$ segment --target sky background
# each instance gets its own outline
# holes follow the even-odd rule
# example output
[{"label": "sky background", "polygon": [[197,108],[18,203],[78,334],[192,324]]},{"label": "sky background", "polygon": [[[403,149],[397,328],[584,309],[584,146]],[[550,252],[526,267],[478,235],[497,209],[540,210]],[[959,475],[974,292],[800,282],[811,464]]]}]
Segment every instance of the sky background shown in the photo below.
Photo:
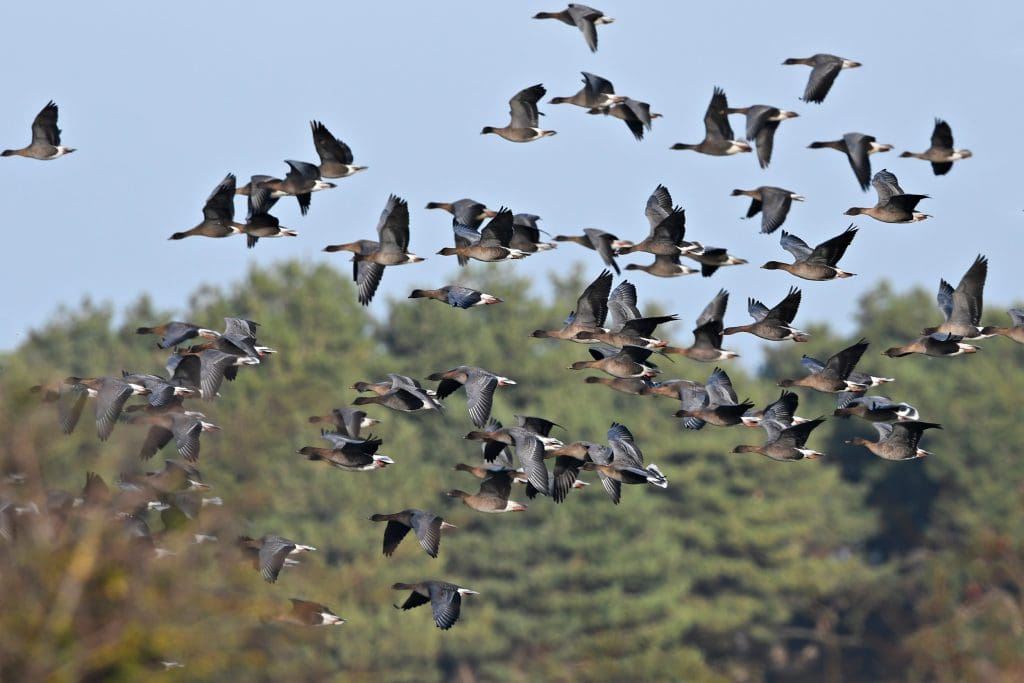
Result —
[{"label": "sky background", "polygon": [[[411,209],[411,251],[429,258],[424,264],[387,269],[370,311],[385,311],[386,299],[456,280],[456,260],[433,255],[451,241],[450,216],[423,208],[427,202],[471,197],[492,206],[539,214],[552,235],[596,226],[637,242],[648,233],[643,204],[659,182],[687,212],[687,238],[727,248],[752,264],[722,269],[712,277],[657,278],[630,272],[643,303],[655,301],[684,320],[670,330],[674,343],[689,344],[693,319],[721,286],[733,293],[725,324],[745,324],[748,295],[773,305],[795,284],[805,291],[796,326],[825,321],[850,334],[856,301],[884,276],[900,291],[919,285],[934,291],[941,276],[955,284],[979,252],[991,257],[986,302],[1007,306],[1024,298],[1019,259],[1022,202],[1014,113],[1023,110],[1021,9],[1013,4],[861,3],[855,8],[799,2],[725,10],[707,3],[602,1],[598,7],[617,21],[599,28],[600,51],[591,55],[577,29],[531,15],[564,7],[555,2],[329,3],[49,3],[44,14],[30,2],[0,5],[0,25],[33,29],[6,31],[0,49],[3,60],[0,148],[27,145],[31,120],[50,98],[59,103],[63,142],[79,151],[55,162],[0,158],[5,240],[0,280],[6,294],[0,318],[0,349],[13,349],[62,305],[75,306],[85,297],[121,307],[145,293],[186,320],[188,295],[200,284],[230,285],[251,267],[293,258],[350,270],[347,254],[324,254],[324,245],[371,237],[389,193],[407,198]],[[873,169],[889,168],[907,192],[932,195],[918,207],[934,217],[920,224],[890,225],[855,216],[860,233],[840,265],[858,277],[818,284],[757,268],[766,260],[790,260],[774,236],[759,235],[759,218],[741,221],[750,200],[728,196],[732,189],[774,184],[805,195],[783,227],[814,245],[845,230],[847,207],[874,205],[875,194],[861,192],[844,156],[831,150],[808,150],[810,141],[837,139],[850,130],[871,134],[895,151],[872,157]],[[197,225],[205,198],[228,171],[244,182],[255,172],[284,176],[284,159],[316,160],[308,121],[321,119],[370,169],[316,195],[305,218],[288,197],[273,212],[300,236],[263,241],[249,251],[243,238],[166,240],[171,233]],[[583,70],[596,73],[664,115],[642,142],[635,142],[622,122],[567,105],[542,105],[542,126],[559,134],[524,146],[480,134],[481,126],[508,124],[508,98],[524,87],[543,82],[550,96],[575,94]],[[754,153],[721,158],[668,150],[674,142],[700,142],[703,116],[714,86],[725,88],[731,105],[772,104],[801,114],[778,129],[771,168],[760,170]],[[825,51],[862,62],[863,68],[842,72],[822,106],[799,101],[811,69],[781,62]],[[938,178],[925,161],[898,158],[900,151],[927,149],[935,116],[950,122],[957,145],[975,154]],[[595,253],[567,244],[519,263],[492,266],[529,274],[546,293],[547,274],[583,262],[589,277],[603,267]],[[760,340],[733,337],[728,345],[755,361]],[[238,198],[235,218],[244,220],[245,204]],[[732,117],[733,129],[742,135],[743,117]],[[650,261],[640,255],[621,258],[619,263]]]}]

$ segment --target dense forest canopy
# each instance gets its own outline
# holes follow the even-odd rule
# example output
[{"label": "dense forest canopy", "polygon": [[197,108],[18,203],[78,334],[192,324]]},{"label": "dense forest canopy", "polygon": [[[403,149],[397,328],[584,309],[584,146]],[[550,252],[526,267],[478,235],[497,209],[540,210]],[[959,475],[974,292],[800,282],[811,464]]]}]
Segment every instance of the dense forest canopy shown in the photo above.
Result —
[{"label": "dense forest canopy", "polygon": [[[229,290],[199,287],[185,311],[158,311],[144,297],[123,312],[89,302],[64,310],[0,360],[1,497],[18,511],[12,537],[1,540],[0,680],[138,680],[171,659],[186,666],[161,674],[166,680],[537,681],[705,680],[752,681],[1012,680],[1024,678],[1024,463],[1016,452],[1024,437],[1018,415],[1024,347],[1002,338],[985,340],[982,353],[958,359],[886,358],[879,353],[936,320],[931,294],[880,287],[861,303],[856,332],[842,339],[814,324],[810,344],[775,343],[755,375],[734,362],[725,365],[739,394],[763,405],[779,396],[776,380],[799,373],[800,353],[823,358],[863,336],[872,343],[858,369],[895,378],[884,394],[916,405],[923,419],[943,424],[923,440],[933,457],[890,463],[844,441],[874,433],[867,421],[832,419],[833,397],[800,390],[800,416],[831,418],[810,437],[822,460],[786,463],[730,452],[736,444],[762,442],[762,430],[740,427],[681,430],[674,400],[612,392],[564,368],[587,355],[583,345],[528,338],[530,331],[559,324],[593,273],[573,272],[556,281],[543,301],[509,268],[467,269],[460,280],[503,298],[503,304],[462,311],[428,300],[388,299],[370,316],[345,276],[331,268],[290,262],[258,270]],[[134,328],[179,318],[217,329],[225,315],[258,320],[260,340],[279,351],[220,387],[221,398],[199,407],[222,431],[203,435],[199,469],[224,505],[204,507],[196,520],[166,530],[157,512],[148,519],[164,558],[127,540],[123,523],[83,505],[55,512],[56,490],[79,496],[87,471],[99,473],[113,490],[119,473],[158,470],[173,444],[146,463],[137,458],[145,429],[120,422],[107,442],[96,440],[90,405],[73,435],[60,434],[55,409],[29,387],[69,376],[119,375],[121,370],[160,373],[167,355]],[[667,488],[624,486],[621,504],[613,506],[592,472],[562,505],[512,489],[528,511],[484,516],[443,495],[450,488],[474,490],[479,482],[452,467],[480,461],[479,445],[461,437],[472,428],[460,393],[446,400],[444,413],[403,414],[371,406],[390,466],[369,472],[343,472],[306,459],[295,451],[320,442],[319,427],[306,419],[353,402],[352,383],[396,372],[419,378],[463,364],[481,366],[518,382],[497,390],[492,413],[508,425],[516,414],[541,415],[565,426],[555,437],[601,442],[613,420],[629,426],[648,463],[655,463],[670,481]],[[429,509],[458,527],[442,536],[439,558],[431,559],[407,538],[390,558],[381,554],[382,527],[367,517],[408,508]],[[404,597],[390,585],[428,578],[446,579],[480,592],[463,600],[461,620],[449,632],[435,629],[426,610],[396,611]],[[316,547],[270,586],[244,561],[234,539],[273,533]],[[293,597],[321,602],[349,621],[342,627],[305,628],[273,621]],[[641,306],[681,315],[664,336],[683,344],[702,303],[649,302],[641,291]],[[657,359],[663,377],[705,381],[714,366],[677,357]],[[983,319],[1002,320],[1001,307],[992,307]],[[218,540],[195,544],[199,531]]]}]

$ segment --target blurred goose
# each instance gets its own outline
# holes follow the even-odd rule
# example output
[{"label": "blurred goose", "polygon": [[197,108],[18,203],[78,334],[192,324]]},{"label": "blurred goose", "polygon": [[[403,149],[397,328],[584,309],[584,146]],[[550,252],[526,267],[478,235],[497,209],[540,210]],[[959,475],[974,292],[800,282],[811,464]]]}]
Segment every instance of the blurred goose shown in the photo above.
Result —
[{"label": "blurred goose", "polygon": [[343,407],[334,409],[330,415],[308,417],[308,422],[313,424],[324,423],[332,423],[336,431],[349,437],[359,439],[361,431],[380,423],[380,420],[368,417],[366,411]]},{"label": "blurred goose", "polygon": [[256,539],[246,536],[239,537],[238,545],[245,555],[250,558],[253,564],[267,583],[275,583],[288,555],[317,550],[312,546],[299,544],[289,539],[273,534],[268,534]]},{"label": "blurred goose", "polygon": [[210,486],[204,483],[200,471],[193,465],[187,462],[171,460],[165,460],[163,469],[142,474],[122,473],[118,479],[118,486],[123,491],[141,491],[163,493],[169,493],[187,491],[202,491],[210,489]]},{"label": "blurred goose", "polygon": [[499,387],[515,385],[515,381],[495,374],[478,367],[462,365],[450,370],[431,374],[427,379],[439,382],[436,392],[437,399],[442,400],[461,387],[465,387],[468,411],[473,424],[478,427],[484,427],[490,414],[494,391]]},{"label": "blurred goose", "polygon": [[847,444],[861,445],[867,448],[875,455],[886,460],[910,460],[928,456],[933,454],[918,447],[923,432],[928,429],[941,429],[941,424],[916,421],[903,421],[894,423],[875,422],[874,425],[879,437],[878,441],[873,442],[861,437],[855,437],[846,441]]},{"label": "blurred goose", "polygon": [[407,202],[393,194],[388,199],[377,225],[378,241],[364,240],[344,244],[330,245],[324,248],[326,252],[349,251],[353,253],[353,279],[357,283],[359,304],[366,306],[370,303],[379,285],[385,266],[394,266],[421,262],[425,258],[411,254],[408,250],[409,236],[409,214]]},{"label": "blurred goose", "polygon": [[549,100],[549,104],[571,104],[588,109],[599,108],[605,108],[623,102],[625,98],[614,94],[614,86],[609,80],[588,72],[582,72],[584,87],[570,97],[555,97]]},{"label": "blurred goose", "polygon": [[805,355],[800,362],[810,374],[800,378],[779,380],[778,387],[804,387],[827,393],[850,392],[865,392],[867,386],[853,382],[848,378],[870,343],[862,339],[856,343],[835,353],[824,363]]},{"label": "blurred goose", "polygon": [[936,357],[956,356],[966,354],[972,354],[978,351],[978,347],[962,342],[963,337],[946,333],[935,333],[924,335],[904,346],[888,348],[883,354],[889,357],[901,357],[913,354],[919,354]]},{"label": "blurred goose", "polygon": [[588,113],[593,115],[600,114],[609,115],[624,121],[630,131],[638,141],[643,139],[645,129],[651,130],[653,119],[663,117],[660,113],[651,112],[649,103],[626,97],[621,102],[608,107],[591,108]]},{"label": "blurred goose", "polygon": [[296,231],[281,226],[278,219],[269,212],[277,200],[272,190],[262,185],[270,176],[252,176],[248,197],[248,212],[246,222],[241,229],[247,236],[247,245],[250,249],[255,246],[260,238],[266,238],[286,236],[298,236]]},{"label": "blurred goose", "polygon": [[571,312],[562,328],[558,330],[535,330],[531,336],[537,338],[552,338],[564,340],[576,340],[580,332],[596,332],[602,330],[608,311],[608,301],[611,291],[613,277],[609,270],[604,270],[597,278],[586,287],[578,299],[575,310]]},{"label": "blurred goose", "polygon": [[651,381],[647,378],[643,377],[639,378],[626,378],[610,377],[588,376],[583,381],[588,384],[603,384],[613,390],[632,395],[646,395],[647,391],[651,385]]},{"label": "blurred goose", "polygon": [[189,351],[176,353],[171,359],[177,358],[176,366],[185,361],[185,357],[190,355],[199,357],[199,365],[197,371],[201,395],[204,400],[213,400],[218,394],[219,389],[228,372],[237,366],[248,365],[257,365],[261,362],[257,357],[226,352],[216,348],[200,348],[192,347]]},{"label": "blurred goose", "polygon": [[180,399],[201,393],[197,390],[172,380],[168,380],[158,376],[146,373],[134,373],[122,370],[122,379],[128,383],[140,385],[145,388],[148,405],[155,409],[166,408],[176,404],[180,404]]},{"label": "blurred goose", "polygon": [[447,491],[446,496],[454,498],[460,498],[465,506],[477,511],[487,513],[517,512],[526,510],[527,506],[509,499],[513,476],[507,471],[500,472],[496,471],[482,480],[478,491],[475,495],[456,489]]},{"label": "blurred goose", "polygon": [[334,137],[324,124],[315,120],[310,122],[315,149],[320,159],[318,170],[321,178],[344,178],[366,169],[369,167],[353,165],[354,157],[349,146],[339,139]]},{"label": "blurred goose", "polygon": [[150,425],[147,435],[139,453],[140,459],[146,460],[154,455],[174,438],[178,453],[188,461],[193,462],[198,460],[200,452],[200,437],[203,432],[212,431],[220,431],[220,427],[206,420],[202,413],[181,410],[161,413],[147,413],[129,416],[127,422],[131,424]]},{"label": "blurred goose", "polygon": [[578,3],[570,3],[566,9],[556,12],[540,12],[534,15],[533,19],[556,19],[570,26],[576,26],[582,33],[588,46],[592,52],[596,52],[598,47],[597,25],[613,23],[614,19],[606,16],[600,11]]},{"label": "blurred goose", "polygon": [[276,616],[275,620],[302,626],[339,625],[346,624],[346,620],[338,616],[328,607],[319,603],[293,598],[289,598],[292,604],[290,612],[284,613]]},{"label": "blurred goose", "polygon": [[936,118],[929,149],[922,153],[917,153],[906,151],[900,154],[900,158],[917,158],[931,162],[934,175],[943,175],[949,172],[953,166],[953,162],[971,157],[971,151],[964,149],[955,149],[951,129],[948,123],[940,119]]},{"label": "blurred goose", "polygon": [[395,605],[398,609],[407,610],[425,604],[430,603],[435,624],[439,629],[446,630],[452,627],[460,617],[462,595],[480,594],[476,591],[447,582],[431,580],[415,583],[396,583],[391,587],[395,590],[412,590],[411,594],[401,606]]},{"label": "blurred goose", "polygon": [[481,134],[492,133],[512,142],[528,142],[556,134],[554,130],[543,130],[539,128],[539,112],[536,103],[545,95],[546,89],[540,84],[519,91],[509,100],[511,121],[509,125],[504,127],[498,127],[486,126],[481,130]]},{"label": "blurred goose", "polygon": [[332,448],[319,448],[308,446],[299,449],[297,453],[304,455],[311,461],[321,461],[340,469],[348,471],[370,471],[382,468],[395,462],[389,457],[375,453],[383,441],[378,438],[369,437],[365,439],[355,438],[343,434],[321,430],[322,437],[332,444]]},{"label": "blurred goose", "polygon": [[691,150],[704,154],[715,156],[725,156],[743,152],[752,152],[751,146],[745,142],[735,140],[733,132],[725,112],[729,108],[725,92],[720,88],[714,87],[713,96],[706,111],[704,119],[705,129],[705,136],[703,141],[697,144],[677,143],[672,146],[672,150]]},{"label": "blurred goose", "polygon": [[782,65],[804,65],[813,67],[803,95],[801,99],[806,102],[815,103],[822,103],[841,70],[860,67],[860,63],[829,54],[820,53],[808,58],[787,58]]},{"label": "blurred goose", "polygon": [[453,470],[466,472],[481,480],[486,479],[495,475],[510,475],[518,482],[517,476],[521,474],[518,470],[512,467],[511,457],[506,453],[502,453],[496,462],[479,465],[471,465],[459,463],[454,466]]},{"label": "blurred goose", "polygon": [[877,220],[888,223],[905,223],[918,222],[924,220],[930,216],[914,210],[919,201],[928,197],[928,195],[906,194],[899,185],[895,175],[884,169],[875,174],[871,182],[877,192],[878,200],[874,207],[852,207],[846,211],[844,215],[867,215]]},{"label": "blurred goose", "polygon": [[694,360],[702,362],[718,362],[732,358],[738,357],[738,353],[722,349],[724,315],[728,302],[729,292],[722,288],[707,305],[698,317],[693,331],[694,343],[689,347],[684,348],[667,346],[661,349],[661,353],[682,355]]},{"label": "blurred goose", "polygon": [[983,291],[987,276],[988,258],[979,254],[962,278],[955,289],[945,280],[941,278],[937,296],[938,305],[944,316],[943,323],[935,327],[926,327],[921,334],[930,335],[947,333],[963,338],[981,338],[985,336],[984,329],[979,325],[983,307]]},{"label": "blurred goose", "polygon": [[987,337],[988,336],[1001,335],[1019,343],[1024,343],[1024,309],[1016,308],[1006,310],[1011,319],[1011,326],[1007,327],[987,326],[981,330],[981,336]]},{"label": "blurred goose", "polygon": [[856,235],[858,229],[851,224],[845,232],[819,244],[813,249],[799,237],[782,230],[780,242],[783,248],[794,256],[794,263],[790,264],[774,261],[766,262],[761,268],[771,270],[783,270],[806,280],[819,281],[851,277],[856,275],[837,268],[837,263],[842,257]]},{"label": "blurred goose", "polygon": [[204,328],[189,322],[170,321],[150,327],[137,327],[136,334],[156,334],[161,336],[157,348],[165,349],[174,347],[196,337],[203,337],[209,339],[215,339],[221,335],[217,331]]},{"label": "blurred goose", "polygon": [[786,297],[770,310],[761,302],[752,298],[748,298],[748,312],[755,322],[749,324],[725,328],[722,334],[727,335],[742,332],[747,332],[771,341],[779,341],[791,339],[796,342],[806,342],[809,337],[808,333],[797,330],[791,326],[792,321],[796,314],[801,300],[801,291],[795,287],[791,287]]},{"label": "blurred goose", "polygon": [[426,205],[426,209],[442,209],[453,215],[457,223],[475,229],[479,228],[485,219],[495,217],[498,213],[488,209],[484,204],[468,198],[464,198],[453,202],[430,202]]},{"label": "blurred goose", "polygon": [[496,304],[504,302],[500,298],[474,289],[455,285],[447,285],[438,289],[415,289],[410,293],[409,298],[422,298],[438,300],[456,308],[466,309],[476,306]]},{"label": "blurred goose", "polygon": [[895,402],[884,396],[868,396],[845,393],[839,395],[837,407],[833,414],[837,417],[849,418],[853,415],[872,422],[886,422],[910,420],[919,420],[919,414],[916,408],[909,404],[901,402]]},{"label": "blurred goose", "polygon": [[637,378],[652,377],[660,372],[657,366],[647,360],[651,354],[651,350],[637,346],[627,345],[618,350],[593,348],[588,349],[594,360],[577,361],[572,363],[568,369],[575,370],[593,369],[600,370],[614,377],[623,378]]},{"label": "blurred goose", "polygon": [[849,162],[862,189],[866,191],[869,186],[871,177],[871,165],[869,155],[878,152],[887,152],[893,149],[891,145],[877,143],[873,136],[857,133],[846,133],[841,140],[809,143],[808,147],[812,149],[829,148],[842,152],[847,156]]},{"label": "blurred goose", "polygon": [[674,413],[675,417],[683,418],[682,423],[686,429],[699,430],[706,424],[725,427],[741,424],[745,413],[755,406],[748,399],[740,403],[727,373],[716,367],[703,387],[695,383],[691,385],[680,387],[679,392],[682,408]]},{"label": "blurred goose", "polygon": [[767,105],[753,105],[748,107],[738,108],[728,108],[724,109],[724,114],[742,114],[746,116],[746,131],[745,136],[748,141],[753,140],[756,147],[759,164],[761,168],[767,168],[770,163],[775,132],[782,121],[799,116],[796,112],[789,111]]},{"label": "blurred goose", "polygon": [[57,127],[58,115],[58,106],[51,100],[35,117],[31,126],[32,140],[28,146],[18,149],[8,149],[3,151],[0,156],[19,156],[42,160],[52,160],[73,152],[76,149],[61,145],[60,136],[61,130]]},{"label": "blurred goose", "polygon": [[667,489],[668,481],[655,464],[644,465],[643,455],[629,429],[623,425],[613,422],[607,433],[608,446],[591,445],[587,450],[587,458],[582,465],[582,470],[596,470],[605,490],[616,506],[621,501],[621,484],[648,484]]},{"label": "blurred goose", "polygon": [[402,388],[423,397],[427,398],[435,396],[437,393],[432,390],[424,388],[419,381],[411,377],[394,373],[388,373],[387,379],[372,383],[362,381],[358,381],[353,384],[351,388],[361,392],[372,392],[378,395],[383,395],[396,388]]},{"label": "blurred goose", "polygon": [[613,269],[617,275],[621,272],[619,266],[613,259],[617,255],[612,245],[619,241],[615,235],[596,228],[585,228],[583,236],[575,235],[557,235],[552,238],[556,242],[572,242],[593,250],[597,251],[605,264]]},{"label": "blurred goose", "polygon": [[734,189],[730,196],[747,196],[753,198],[745,218],[751,218],[760,212],[762,214],[761,233],[766,234],[772,233],[784,223],[793,201],[805,201],[804,197],[786,189],[770,186],[760,186],[751,190]]},{"label": "blurred goose", "polygon": [[443,256],[458,255],[460,265],[465,265],[469,258],[485,262],[495,262],[521,259],[529,254],[511,247],[511,241],[515,232],[513,215],[509,209],[502,207],[493,218],[479,233],[465,225],[453,224],[456,247],[444,247],[436,253]]},{"label": "blurred goose", "polygon": [[643,395],[658,396],[675,400],[682,400],[684,395],[693,388],[703,389],[704,385],[699,382],[683,379],[669,379],[656,382],[650,382],[647,388],[641,392]]},{"label": "blurred goose", "polygon": [[773,460],[780,461],[794,461],[819,458],[824,454],[815,450],[806,448],[806,442],[811,432],[825,420],[821,418],[787,426],[774,420],[762,420],[759,424],[766,432],[768,436],[766,443],[760,446],[740,445],[733,448],[732,453],[759,453]]},{"label": "blurred goose", "polygon": [[213,191],[207,199],[203,209],[203,221],[190,230],[172,234],[169,240],[178,240],[193,236],[201,236],[217,238],[243,233],[243,225],[234,221],[234,198],[236,186],[236,177],[230,172]]},{"label": "blurred goose", "polygon": [[376,522],[386,521],[383,544],[383,554],[390,557],[410,530],[414,531],[420,545],[427,554],[434,558],[438,556],[441,533],[445,528],[456,528],[437,515],[417,509],[408,509],[393,513],[376,513],[370,516],[370,520]]},{"label": "blurred goose", "polygon": [[67,377],[64,382],[71,388],[72,395],[77,393],[79,397],[70,411],[61,416],[62,430],[66,433],[73,431],[81,414],[85,398],[96,398],[96,426],[98,439],[105,442],[111,434],[121,414],[125,404],[131,396],[144,394],[148,391],[144,386],[113,377],[80,378],[76,377]]}]

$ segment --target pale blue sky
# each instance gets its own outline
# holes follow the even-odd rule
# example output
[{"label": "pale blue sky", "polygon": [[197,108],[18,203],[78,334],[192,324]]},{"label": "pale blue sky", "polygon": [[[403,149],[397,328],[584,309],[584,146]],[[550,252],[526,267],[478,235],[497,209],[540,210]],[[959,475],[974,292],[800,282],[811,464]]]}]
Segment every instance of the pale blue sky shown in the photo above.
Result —
[{"label": "pale blue sky", "polygon": [[[404,297],[413,286],[435,286],[454,279],[455,262],[433,254],[452,239],[447,215],[422,209],[427,201],[469,198],[540,215],[553,235],[596,226],[637,241],[645,235],[644,201],[660,182],[687,211],[687,238],[727,247],[752,265],[724,269],[708,280],[693,276],[667,280],[632,273],[643,301],[657,300],[684,319],[671,336],[687,344],[694,316],[721,286],[733,292],[727,324],[746,323],[745,298],[752,295],[772,305],[795,283],[806,292],[797,325],[826,320],[843,327],[856,299],[884,275],[901,290],[920,284],[933,291],[940,277],[956,281],[980,251],[991,258],[986,301],[1008,305],[1024,296],[1018,263],[1022,222],[1016,112],[1022,111],[1021,9],[1011,5],[870,2],[849,6],[812,2],[722,7],[704,3],[597,2],[617,22],[600,28],[600,52],[591,55],[578,31],[553,21],[533,21],[532,14],[565,6],[539,2],[343,3],[48,3],[45,13],[31,3],[2,4],[4,74],[0,148],[27,145],[31,119],[50,98],[59,103],[64,142],[79,151],[54,162],[0,158],[5,240],[0,282],[6,294],[0,325],[0,350],[13,348],[62,304],[74,306],[85,296],[122,306],[143,293],[186,317],[187,296],[201,283],[227,284],[239,280],[250,266],[295,258],[351,270],[346,256],[321,253],[323,245],[370,237],[389,192],[411,203],[411,250],[428,258],[425,264],[388,269],[370,310],[380,313],[387,297]],[[848,130],[873,134],[896,151],[873,157],[874,169],[889,168],[907,191],[932,195],[919,207],[934,217],[921,224],[892,226],[858,216],[861,231],[841,265],[859,277],[833,283],[810,283],[756,267],[768,259],[785,260],[777,236],[761,236],[758,221],[742,221],[749,200],[728,197],[733,187],[784,186],[808,197],[792,211],[785,227],[813,245],[846,229],[846,207],[874,204],[874,194],[861,193],[844,157],[830,150],[807,150],[809,141],[837,139]],[[166,241],[171,233],[197,224],[205,197],[229,170],[243,182],[253,173],[283,174],[285,158],[316,161],[309,130],[310,118],[322,120],[371,169],[316,195],[306,218],[288,198],[274,212],[300,237],[265,241],[248,251],[242,238]],[[522,146],[479,134],[481,126],[508,123],[507,99],[521,88],[542,82],[551,96],[575,93],[583,69],[611,79],[619,92],[647,102],[664,115],[643,142],[635,142],[622,122],[566,105],[544,105],[543,125],[559,135]],[[801,113],[778,130],[771,168],[761,171],[753,154],[719,158],[668,150],[674,142],[698,142],[703,135],[702,116],[715,85],[725,88],[732,106],[768,103]],[[810,69],[780,66],[784,59],[826,51],[863,62],[864,67],[842,73],[822,106],[799,102]],[[925,162],[897,157],[902,150],[924,151],[936,116],[951,122],[957,145],[976,154],[937,178]],[[537,276],[583,259],[595,275],[602,266],[593,253],[565,244],[555,252],[500,266]],[[738,340],[731,347],[752,354],[759,342]]]}]

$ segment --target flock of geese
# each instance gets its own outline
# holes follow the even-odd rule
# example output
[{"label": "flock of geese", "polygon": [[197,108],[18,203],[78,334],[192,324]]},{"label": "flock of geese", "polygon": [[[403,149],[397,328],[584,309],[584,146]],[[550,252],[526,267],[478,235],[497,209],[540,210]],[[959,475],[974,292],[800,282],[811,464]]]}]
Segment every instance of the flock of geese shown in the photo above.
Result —
[{"label": "flock of geese", "polygon": [[[869,392],[894,380],[855,370],[870,342],[861,339],[823,360],[802,356],[803,376],[779,380],[780,398],[761,409],[739,397],[726,371],[716,366],[705,381],[663,378],[655,359],[673,354],[717,365],[738,355],[722,347],[725,336],[746,332],[771,342],[806,342],[810,335],[794,326],[803,293],[796,286],[771,307],[750,296],[746,306],[752,322],[725,326],[729,293],[723,288],[696,318],[691,346],[674,346],[655,335],[657,326],[678,320],[678,315],[642,315],[635,285],[624,280],[613,288],[621,257],[647,252],[654,262],[624,266],[661,278],[698,273],[709,278],[722,267],[746,264],[723,248],[686,239],[685,210],[674,205],[668,189],[660,184],[643,205],[650,234],[636,242],[593,228],[543,241],[537,215],[490,208],[469,198],[426,205],[453,214],[453,246],[442,247],[436,254],[489,263],[524,259],[568,242],[596,251],[606,268],[579,295],[570,316],[562,324],[533,332],[532,337],[580,343],[590,357],[572,363],[569,369],[599,371],[584,381],[633,395],[676,400],[682,428],[758,426],[765,430],[763,443],[736,445],[734,453],[756,452],[777,461],[816,459],[823,454],[807,445],[813,430],[825,420],[797,417],[798,388],[837,395],[836,417],[854,416],[872,423],[878,440],[850,439],[886,461],[914,460],[930,454],[919,446],[924,432],[942,425],[921,420],[914,405]],[[159,335],[158,348],[171,351],[163,375],[132,372],[66,380],[35,388],[47,402],[56,402],[61,430],[70,434],[92,399],[98,439],[106,441],[118,423],[145,429],[138,455],[146,461],[173,441],[180,459],[168,459],[161,471],[120,475],[115,491],[91,471],[81,495],[56,494],[47,503],[48,514],[69,516],[78,508],[111,511],[130,538],[160,555],[159,534],[150,531],[147,514],[159,510],[165,529],[193,528],[202,508],[222,501],[202,496],[208,488],[197,468],[202,434],[219,429],[194,404],[216,400],[225,379],[232,380],[243,367],[258,368],[275,350],[257,341],[257,322],[228,317],[222,332],[179,320],[137,329],[140,334]],[[523,483],[527,497],[545,496],[560,504],[581,485],[580,473],[594,470],[613,503],[619,504],[623,485],[668,486],[668,480],[656,464],[646,463],[638,440],[627,426],[613,421],[603,439],[568,441],[551,436],[561,426],[544,417],[520,415],[507,427],[490,414],[494,393],[516,382],[493,371],[467,364],[425,375],[433,389],[413,377],[390,372],[384,379],[355,382],[354,406],[311,417],[328,447],[305,446],[297,451],[310,461],[347,471],[372,471],[396,463],[378,451],[384,440],[364,432],[381,421],[364,410],[442,413],[446,398],[463,389],[473,429],[463,437],[482,443],[482,462],[454,466],[480,481],[474,494],[453,488],[447,495],[482,513],[519,512],[528,506],[512,499],[513,486]],[[255,174],[241,187],[230,172],[205,201],[202,223],[169,238],[246,236],[249,248],[264,238],[297,235],[269,212],[281,197],[295,197],[303,215],[310,209],[311,193],[336,187],[333,181],[367,169],[354,164],[352,150],[318,121],[310,122],[318,164],[289,160],[284,178]],[[946,357],[975,353],[973,340],[999,334],[1024,344],[1024,310],[1012,309],[1008,328],[980,325],[988,260],[980,254],[955,286],[941,279],[937,299],[944,320],[904,345],[884,351],[889,358],[917,354]],[[799,114],[769,105],[730,108],[724,89],[715,88],[704,118],[704,140],[672,147],[720,157],[755,151],[761,168],[768,168],[779,124]],[[327,252],[349,251],[360,304],[370,304],[387,268],[425,261],[409,251],[410,208],[404,199],[391,194],[381,214],[374,237],[324,247]],[[872,174],[870,156],[893,149],[870,135],[850,131],[837,140],[811,143],[810,148],[832,148],[845,154],[861,188],[875,187],[877,204],[845,211],[889,223],[914,223],[929,217],[915,209],[925,195],[904,193],[895,175],[885,169]],[[783,229],[780,244],[793,262],[769,261],[761,267],[817,282],[853,277],[838,265],[859,231],[854,225],[815,246]],[[638,140],[658,116],[648,103],[616,94],[610,81],[585,71],[580,92],[550,100],[623,120]],[[411,529],[428,556],[437,557],[442,533],[451,523],[419,508],[372,514],[373,522],[384,522],[383,554],[391,556]],[[296,562],[294,555],[316,549],[271,532],[258,538],[239,537],[240,554],[270,583]],[[462,597],[476,592],[448,581],[425,580],[392,586],[409,593],[402,610],[430,603],[436,627],[448,630],[459,618]],[[513,142],[533,142],[556,133],[538,126],[538,104],[547,91],[538,83],[511,97],[509,125],[481,129]],[[61,144],[57,105],[50,101],[33,121],[31,145],[1,154],[49,161],[76,151]],[[782,227],[798,194],[779,187],[763,186],[731,193],[752,199],[747,216],[761,215],[761,233],[770,234]],[[821,104],[841,71],[862,66],[831,54],[783,62],[812,67],[802,101]],[[411,292],[410,298],[433,299],[461,309],[502,304],[500,297],[455,283]],[[928,151],[902,155],[929,161],[938,176],[971,153],[954,147],[950,125],[937,119]],[[597,27],[614,21],[596,9],[572,3],[565,10],[534,15],[578,27],[591,51],[598,50]],[[274,618],[303,625],[342,624],[345,620],[320,603],[293,598],[291,610]],[[23,517],[39,510],[4,499],[0,501],[0,537],[12,542]],[[745,116],[745,140],[736,139],[728,119],[735,114]],[[234,196],[247,196],[246,222],[235,222]],[[212,539],[197,531],[196,542]]]}]

